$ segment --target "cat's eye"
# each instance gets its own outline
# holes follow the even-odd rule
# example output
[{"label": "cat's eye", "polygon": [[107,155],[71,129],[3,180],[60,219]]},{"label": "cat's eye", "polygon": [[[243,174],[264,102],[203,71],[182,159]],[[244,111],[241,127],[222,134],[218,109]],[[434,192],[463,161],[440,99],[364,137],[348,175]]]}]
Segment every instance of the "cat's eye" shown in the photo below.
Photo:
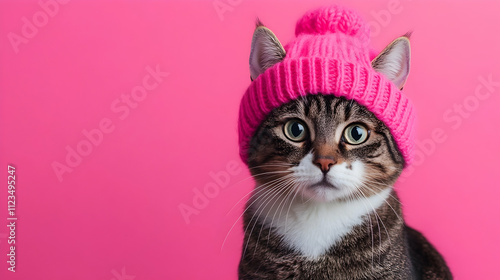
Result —
[{"label": "cat's eye", "polygon": [[369,131],[364,125],[357,123],[348,126],[344,131],[344,135],[343,136],[346,143],[353,145],[358,145],[363,143],[367,140],[369,135]]},{"label": "cat's eye", "polygon": [[284,133],[287,138],[292,141],[297,142],[301,142],[305,140],[307,136],[307,129],[305,123],[297,119],[293,119],[286,122],[283,128]]}]

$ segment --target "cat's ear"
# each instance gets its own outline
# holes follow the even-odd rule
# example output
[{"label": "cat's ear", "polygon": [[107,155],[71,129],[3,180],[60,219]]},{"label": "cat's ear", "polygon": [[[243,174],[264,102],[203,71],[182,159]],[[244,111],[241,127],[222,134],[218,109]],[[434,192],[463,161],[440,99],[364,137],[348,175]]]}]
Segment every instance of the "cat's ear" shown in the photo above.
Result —
[{"label": "cat's ear", "polygon": [[267,28],[259,21],[257,21],[257,25],[253,35],[250,56],[249,62],[250,66],[251,80],[254,80],[267,69],[277,63],[281,61],[286,55],[285,51],[283,47],[272,31]]},{"label": "cat's ear", "polygon": [[410,33],[396,39],[392,42],[376,57],[372,61],[372,67],[378,72],[383,74],[395,84],[398,88],[402,89],[406,81],[410,71],[410,40],[409,42]]}]

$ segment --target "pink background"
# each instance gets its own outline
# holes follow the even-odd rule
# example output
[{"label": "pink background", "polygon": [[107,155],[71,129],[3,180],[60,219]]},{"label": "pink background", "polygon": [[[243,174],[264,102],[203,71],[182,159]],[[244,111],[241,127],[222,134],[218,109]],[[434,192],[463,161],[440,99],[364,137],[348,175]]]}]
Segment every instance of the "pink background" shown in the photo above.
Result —
[{"label": "pink background", "polygon": [[[235,279],[242,240],[241,222],[238,218],[252,183],[237,152],[236,123],[239,100],[249,83],[248,58],[252,32],[257,15],[285,44],[292,38],[296,21],[305,11],[332,1],[126,1],[73,1],[63,4],[43,25],[43,8],[35,1],[0,1],[0,247],[0,279],[129,279],[142,280],[165,279]],[[499,184],[500,70],[499,3],[492,1],[388,1],[350,1],[347,6],[357,9],[372,25],[374,46],[381,49],[393,39],[412,29],[412,70],[405,90],[418,108],[418,139],[423,145],[414,165],[397,185],[408,223],[423,232],[443,254],[457,279],[496,279],[500,255]],[[52,167],[53,162],[65,163],[67,145],[74,149],[86,139],[81,131],[97,129],[103,119],[107,119],[115,130],[104,134],[101,142],[59,181]],[[16,273],[7,271],[7,163],[15,164],[17,192]],[[122,94],[129,95],[148,75],[147,66],[170,74],[125,116],[111,108]],[[34,14],[40,27],[15,49],[8,36],[12,32],[22,37],[25,16],[32,23]],[[198,207],[187,223],[178,207],[193,206],[194,194],[207,188],[211,198],[196,201]],[[230,181],[224,188],[213,188],[217,182],[210,174],[227,175]],[[490,76],[497,84],[488,88],[479,81]],[[465,103],[465,114],[455,112],[455,106]],[[225,5],[227,10],[219,15],[215,7]],[[437,128],[442,134],[438,140],[431,140]]]}]

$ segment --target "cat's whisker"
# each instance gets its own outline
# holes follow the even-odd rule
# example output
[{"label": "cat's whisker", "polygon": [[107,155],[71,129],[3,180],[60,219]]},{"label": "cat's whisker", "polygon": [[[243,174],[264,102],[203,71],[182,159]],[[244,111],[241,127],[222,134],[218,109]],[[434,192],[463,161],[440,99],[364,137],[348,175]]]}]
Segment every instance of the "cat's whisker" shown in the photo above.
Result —
[{"label": "cat's whisker", "polygon": [[[371,187],[372,186],[376,188],[380,191],[383,189],[379,187],[392,187],[391,185],[381,182],[375,179],[376,180],[371,180],[373,177],[370,176],[365,174],[364,178],[366,182],[365,183],[364,185],[367,187]],[[391,194],[389,194],[390,197],[396,200],[400,200]],[[370,185],[366,184],[366,183],[370,183]]]},{"label": "cat's whisker", "polygon": [[[371,258],[371,262],[372,268],[373,270],[374,256],[374,238],[373,227],[370,216],[371,216],[371,213],[368,208],[364,200],[367,198],[365,196],[364,199],[358,194],[363,194],[359,192],[358,189],[355,189],[355,192],[352,192],[353,195],[357,197],[357,200],[361,201],[365,207],[366,211],[367,209],[368,217],[369,227],[371,234],[371,252],[372,250]],[[371,206],[372,210],[375,211],[373,208],[373,206]]]},{"label": "cat's whisker", "polygon": [[[245,234],[252,222],[256,216],[259,217],[270,202],[271,203],[274,199],[274,198],[278,196],[282,189],[286,189],[289,182],[288,183],[285,179],[284,182],[281,182],[277,185],[272,187],[272,192],[275,192],[268,195],[266,197],[263,203],[259,205],[259,206],[254,212],[247,226],[244,231]],[[258,220],[258,218],[256,218],[252,228],[249,234],[249,236],[251,236],[256,224],[257,224]],[[245,254],[247,248],[250,240],[249,238],[244,249],[243,254]],[[257,215],[258,211],[260,213]],[[260,196],[259,199],[260,201]]]},{"label": "cat's whisker", "polygon": [[382,240],[380,228],[380,225],[378,221],[379,220],[384,228],[387,235],[388,240],[390,244],[392,244],[389,233],[383,221],[378,213],[366,196],[361,190],[357,189],[355,190],[362,195],[371,206],[375,215],[377,223],[378,230],[379,232],[379,250],[382,251]]},{"label": "cat's whisker", "polygon": [[288,222],[288,218],[291,207],[292,204],[295,199],[295,198],[299,192],[298,188],[294,188],[293,190],[295,193],[291,200],[290,199],[290,204],[288,208],[287,212],[285,216],[285,232],[289,231],[288,230],[287,228]]},{"label": "cat's whisker", "polygon": [[[375,188],[380,191],[384,190],[383,189],[378,187],[378,186],[372,184],[370,185],[365,184],[363,185],[367,188],[364,188],[370,190],[374,194],[382,198],[386,204],[390,207],[400,221],[404,221],[403,220],[398,213],[387,200],[387,199],[383,197],[377,192],[371,189],[371,188]],[[398,201],[399,201],[397,198],[389,194],[389,196]],[[389,185],[381,185],[386,187]]]},{"label": "cat's whisker", "polygon": [[[247,207],[245,211],[249,209],[253,204],[259,202],[257,201],[262,201],[266,202],[270,197],[275,195],[277,191],[281,190],[281,189],[287,182],[290,178],[290,176],[286,176],[279,178],[279,180],[270,185],[263,186],[267,184],[256,186],[256,189],[263,189],[267,190],[262,194],[262,192],[259,196],[256,192],[252,197],[252,201],[251,204]],[[249,221],[252,221],[256,213],[261,207],[264,204],[260,204],[260,206],[255,210],[251,220]]]},{"label": "cat's whisker", "polygon": [[257,189],[253,188],[246,194],[237,202],[236,203],[226,214],[226,218],[238,204],[246,197],[253,193],[256,195],[260,192],[265,190],[265,187],[263,187],[267,184],[270,184],[279,180],[283,178],[284,177],[280,177],[270,181],[265,184],[261,186],[262,188],[256,191],[256,190]]},{"label": "cat's whisker", "polygon": [[[231,213],[234,209],[244,198],[248,196],[254,192],[254,189],[252,189],[237,202],[226,214],[226,216],[230,214],[228,213]],[[273,181],[281,179],[283,177],[278,177],[280,178],[274,179],[271,181],[269,182],[273,182]],[[248,177],[250,178],[254,178],[254,176],[250,176],[252,177]],[[277,173],[275,174],[279,174],[281,173]],[[290,175],[292,174],[287,174]],[[262,185],[263,186],[266,184]]]},{"label": "cat's whisker", "polygon": [[[255,200],[254,200],[244,209],[237,219],[233,224],[227,234],[222,244],[221,248],[221,252],[227,239],[229,235],[239,220],[242,218],[246,211],[248,211],[251,206],[257,201]],[[261,191],[266,190],[264,193],[270,192],[273,190],[271,189],[273,184],[280,183],[278,182],[274,182],[270,184],[265,184],[261,185],[262,189],[256,192],[258,193],[255,194],[259,194]],[[277,181],[280,180],[286,180],[286,177],[290,175],[288,175],[284,176],[284,177],[276,179]],[[263,186],[269,187],[271,188],[267,189]],[[252,190],[250,193],[255,191],[256,190]]]},{"label": "cat's whisker", "polygon": [[[259,201],[263,196],[264,198],[264,202],[268,201],[269,199],[269,202],[271,198],[275,196],[276,192],[276,188],[274,188],[269,190],[269,192],[267,192],[259,197]],[[261,209],[262,203],[254,212],[244,231],[244,236],[247,236],[247,231],[252,224],[252,220],[253,221],[255,216],[259,211]],[[256,219],[253,225],[252,229],[248,235],[248,236],[252,236],[251,235],[255,226],[258,221],[257,219]],[[249,238],[244,248],[243,254],[245,254],[250,240],[250,238]],[[281,189],[282,185],[280,185],[284,182],[281,182],[278,186],[278,190]],[[256,202],[257,200],[253,201]]]},{"label": "cat's whisker", "polygon": [[[382,197],[380,194],[372,189],[370,188],[375,188],[380,191],[384,190],[374,185],[365,185],[367,189],[373,193],[373,194],[378,196],[382,198],[385,204],[386,203],[388,205],[397,217],[398,220],[403,221],[403,220],[395,209],[394,209],[389,201],[387,201],[387,198]],[[396,200],[398,199],[391,195],[389,196]]]},{"label": "cat's whisker", "polygon": [[[292,195],[294,193],[293,190],[291,190],[282,201],[278,206],[279,212],[279,217],[282,217],[282,212],[285,207],[286,203],[288,200]],[[277,213],[277,211],[276,211],[273,216],[271,223],[270,228],[271,229],[273,225],[275,217]],[[270,230],[268,236],[268,242],[269,242],[271,230]],[[290,199],[290,203],[293,203],[292,199],[291,201]],[[281,206],[281,210],[280,207],[280,206]]]},{"label": "cat's whisker", "polygon": [[[256,177],[261,176],[260,174],[265,175],[274,173],[278,174],[290,172],[292,171],[284,170],[276,170],[274,171],[269,171],[269,174],[268,172],[260,173],[252,175],[252,174],[249,176],[238,181],[234,183],[227,187],[231,187],[238,184],[243,182],[249,179],[252,179]],[[285,167],[291,167],[289,166],[282,166]]]},{"label": "cat's whisker", "polygon": [[[285,196],[280,202],[277,207],[277,209],[281,209],[282,207],[282,205],[284,205],[288,199],[289,196],[293,193],[292,189],[289,188],[288,191]],[[278,211],[274,211],[273,217],[272,217],[270,225],[270,228],[272,228],[274,221],[275,218]],[[294,184],[293,180],[291,186],[293,186],[293,182]],[[281,216],[281,212],[280,210],[280,215],[277,217]],[[266,217],[267,219],[267,216]],[[269,236],[268,237],[269,239]]]},{"label": "cat's whisker", "polygon": [[[293,185],[293,181],[291,179],[290,181],[285,183],[287,185],[286,186],[277,192],[277,196],[275,197],[278,197],[283,194],[286,194],[287,197],[286,191],[290,192],[290,188],[289,187]],[[254,256],[257,249],[259,239],[260,241],[260,236],[264,227],[265,223],[264,221],[266,221],[269,214],[269,211],[267,211],[266,215],[262,221],[261,228],[257,239],[256,244],[254,251]],[[278,201],[273,198],[274,202],[271,206],[272,209],[274,206]],[[285,199],[281,199],[280,203],[278,206],[278,208],[284,200]],[[272,228],[272,223],[274,222],[271,222],[271,226]],[[273,219],[274,221],[274,217],[273,215]]]}]

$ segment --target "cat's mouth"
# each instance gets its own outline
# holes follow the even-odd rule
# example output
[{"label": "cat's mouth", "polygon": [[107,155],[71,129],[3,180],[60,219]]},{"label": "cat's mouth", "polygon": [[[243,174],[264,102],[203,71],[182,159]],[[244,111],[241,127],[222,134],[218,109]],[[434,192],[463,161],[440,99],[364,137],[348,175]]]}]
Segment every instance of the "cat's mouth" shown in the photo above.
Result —
[{"label": "cat's mouth", "polygon": [[320,182],[310,185],[310,188],[326,188],[337,189],[339,188],[335,186],[329,182],[328,181],[326,177],[323,177],[323,178]]}]

